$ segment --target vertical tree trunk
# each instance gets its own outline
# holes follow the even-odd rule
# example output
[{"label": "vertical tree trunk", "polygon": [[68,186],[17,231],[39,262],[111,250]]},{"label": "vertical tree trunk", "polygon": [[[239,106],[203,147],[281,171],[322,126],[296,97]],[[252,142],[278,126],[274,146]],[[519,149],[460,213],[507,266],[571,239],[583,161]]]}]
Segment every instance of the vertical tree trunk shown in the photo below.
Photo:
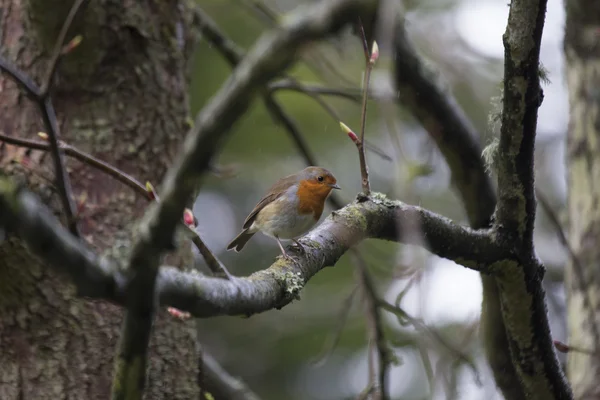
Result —
[{"label": "vertical tree trunk", "polygon": [[600,149],[600,3],[596,1],[576,0],[566,0],[567,18],[565,36],[565,48],[570,105],[570,123],[568,139],[568,202],[570,225],[570,240],[579,263],[572,263],[567,267],[565,284],[567,293],[569,342],[572,346],[594,351],[595,355],[575,351],[569,352],[567,372],[576,399],[597,399],[600,395],[600,357],[598,352],[600,348]]},{"label": "vertical tree trunk", "polygon": [[[81,45],[61,61],[52,94],[63,140],[116,166],[143,182],[149,180],[157,186],[187,131],[187,84],[186,67],[194,37],[186,1],[139,0],[93,0],[78,16],[67,39],[78,33],[84,37]],[[108,303],[77,298],[74,287],[31,256],[20,241],[10,237],[0,245],[0,399],[107,399],[110,395],[114,351],[123,314],[121,309]],[[76,199],[84,205],[80,215],[80,226],[86,239],[97,249],[121,260],[129,247],[133,222],[148,203],[130,189],[103,173],[72,159],[66,159]],[[45,76],[55,40],[73,1],[57,0],[0,0],[0,44],[3,56],[41,83]],[[151,344],[146,399],[191,399],[198,397],[197,368],[193,326],[175,321],[163,312],[157,320]],[[60,203],[52,182],[53,170],[50,155],[2,144],[0,148],[0,171],[26,183],[59,213]],[[37,139],[36,133],[44,130],[38,110],[6,75],[0,74],[0,131],[13,136]]]}]

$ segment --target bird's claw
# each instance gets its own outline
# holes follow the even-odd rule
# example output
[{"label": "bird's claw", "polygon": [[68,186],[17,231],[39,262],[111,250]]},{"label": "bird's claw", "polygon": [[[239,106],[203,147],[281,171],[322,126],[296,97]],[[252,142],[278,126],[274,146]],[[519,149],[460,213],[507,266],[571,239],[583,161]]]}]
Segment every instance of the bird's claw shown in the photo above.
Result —
[{"label": "bird's claw", "polygon": [[292,246],[296,247],[301,254],[306,254],[306,251],[303,245],[299,242],[295,240],[293,240],[293,242]]}]

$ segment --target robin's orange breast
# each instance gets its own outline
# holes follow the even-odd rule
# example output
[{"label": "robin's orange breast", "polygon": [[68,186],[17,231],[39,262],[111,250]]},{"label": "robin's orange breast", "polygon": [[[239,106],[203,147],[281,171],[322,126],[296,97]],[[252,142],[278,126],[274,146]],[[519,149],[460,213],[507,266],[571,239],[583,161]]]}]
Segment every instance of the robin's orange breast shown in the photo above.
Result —
[{"label": "robin's orange breast", "polygon": [[322,214],[327,197],[331,191],[330,187],[314,183],[308,180],[304,180],[299,183],[296,194],[298,197],[298,213],[303,214],[313,214],[314,219],[318,221]]}]

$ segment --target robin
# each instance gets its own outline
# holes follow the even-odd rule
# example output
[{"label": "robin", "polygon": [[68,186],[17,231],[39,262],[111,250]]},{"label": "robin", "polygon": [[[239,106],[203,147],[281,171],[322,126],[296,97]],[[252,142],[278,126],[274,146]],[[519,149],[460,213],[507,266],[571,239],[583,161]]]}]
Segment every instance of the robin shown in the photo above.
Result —
[{"label": "robin", "polygon": [[237,253],[241,250],[255,233],[260,232],[276,239],[284,257],[289,258],[279,239],[291,239],[303,250],[302,245],[295,239],[309,231],[319,220],[323,212],[325,201],[333,189],[340,189],[334,176],[327,170],[323,168],[310,166],[295,174],[282,178],[273,185],[248,216],[244,222],[241,233],[227,246],[227,250],[234,249]]}]

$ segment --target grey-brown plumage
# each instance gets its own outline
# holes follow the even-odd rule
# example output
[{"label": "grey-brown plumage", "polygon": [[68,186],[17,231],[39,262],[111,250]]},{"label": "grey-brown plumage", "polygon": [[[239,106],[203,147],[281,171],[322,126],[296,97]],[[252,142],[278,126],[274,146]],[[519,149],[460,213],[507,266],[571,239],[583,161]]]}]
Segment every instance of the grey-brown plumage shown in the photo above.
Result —
[{"label": "grey-brown plumage", "polygon": [[279,239],[293,239],[305,233],[317,223],[322,213],[325,200],[330,193],[332,189],[339,189],[335,178],[328,170],[318,167],[308,167],[298,173],[282,178],[272,186],[247,217],[243,224],[242,231],[227,245],[227,250],[234,250],[238,253],[256,232],[260,231],[276,239],[284,255],[286,255]]}]

